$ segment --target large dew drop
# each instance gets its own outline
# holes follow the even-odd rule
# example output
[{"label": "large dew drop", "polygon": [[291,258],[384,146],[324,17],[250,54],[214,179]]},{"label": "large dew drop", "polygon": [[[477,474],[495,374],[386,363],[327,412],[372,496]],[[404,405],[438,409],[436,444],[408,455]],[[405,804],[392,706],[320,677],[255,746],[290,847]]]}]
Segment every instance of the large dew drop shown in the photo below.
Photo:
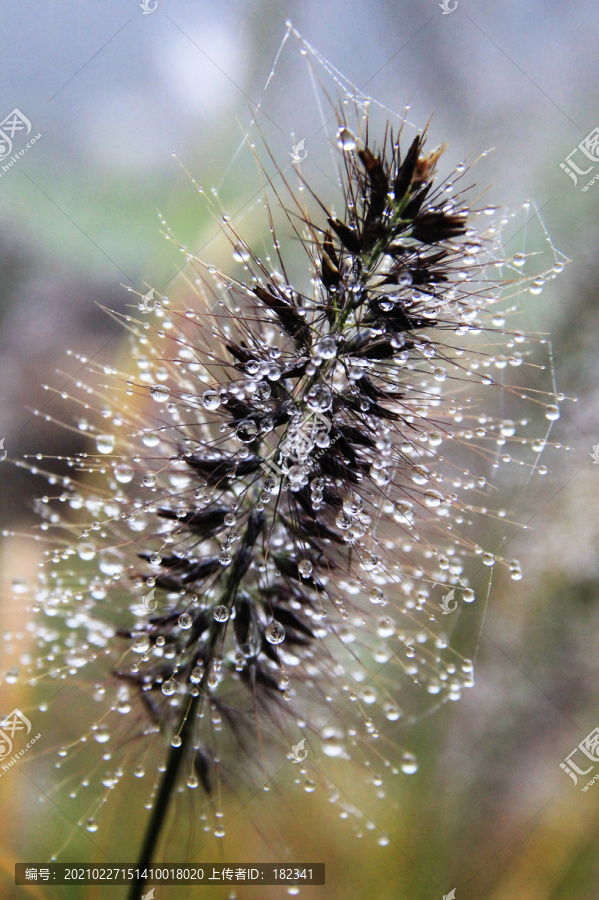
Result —
[{"label": "large dew drop", "polygon": [[268,642],[275,645],[283,642],[285,637],[285,628],[278,622],[274,620],[265,628],[265,637]]},{"label": "large dew drop", "polygon": [[105,454],[109,454],[113,452],[115,444],[115,439],[113,434],[100,434],[96,436],[96,447],[99,453]]},{"label": "large dew drop", "polygon": [[357,144],[355,136],[347,127],[341,127],[337,133],[337,143],[339,148],[346,152],[350,152],[356,148]]},{"label": "large dew drop", "polygon": [[214,619],[218,622],[225,622],[229,619],[230,615],[229,609],[225,605],[221,605],[214,608],[213,615]]},{"label": "large dew drop", "polygon": [[218,409],[221,404],[220,396],[217,391],[213,390],[209,390],[204,392],[202,396],[202,404],[206,410],[214,410]]},{"label": "large dew drop", "polygon": [[156,385],[151,388],[150,393],[153,399],[157,402],[161,403],[167,401],[170,395],[170,389],[164,385]]}]

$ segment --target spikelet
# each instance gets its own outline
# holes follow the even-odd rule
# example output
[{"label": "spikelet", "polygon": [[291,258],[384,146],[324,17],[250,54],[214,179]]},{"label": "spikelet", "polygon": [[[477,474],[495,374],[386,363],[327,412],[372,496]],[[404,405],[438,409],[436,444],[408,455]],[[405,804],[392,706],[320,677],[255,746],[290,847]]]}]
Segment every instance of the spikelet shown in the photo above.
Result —
[{"label": "spikelet", "polygon": [[[536,409],[552,422],[559,414],[554,398],[530,386],[525,336],[504,328],[505,300],[533,282],[523,271],[524,255],[504,255],[496,210],[476,205],[463,164],[451,175],[452,197],[434,181],[444,148],[428,151],[424,134],[405,144],[391,126],[375,137],[359,105],[350,124],[348,110],[338,111],[335,143],[343,194],[337,209],[302,180],[300,193],[282,176],[289,199],[268,199],[267,218],[275,237],[273,257],[261,257],[226,218],[221,225],[236,260],[228,272],[186,254],[196,277],[189,280],[183,307],[159,294],[140,296],[139,313],[124,317],[137,372],[100,369],[92,364],[77,397],[96,448],[69,461],[78,478],[55,478],[63,487],[61,497],[39,501],[44,533],[58,535],[47,555],[37,599],[39,656],[52,647],[51,677],[95,684],[103,710],[84,735],[119,749],[125,762],[108,761],[104,775],[114,783],[157,771],[148,805],[153,811],[140,863],[148,864],[155,853],[170,800],[182,785],[194,792],[215,835],[224,835],[222,807],[229,791],[269,781],[287,761],[298,762],[308,791],[318,782],[333,792],[326,765],[331,758],[369,767],[373,754],[394,772],[415,773],[418,761],[401,744],[398,728],[474,685],[472,661],[450,646],[454,622],[476,608],[475,581],[484,595],[492,567],[504,564],[518,581],[521,565],[481,546],[488,518],[487,481],[503,462],[518,462],[533,471],[545,442]],[[293,262],[282,251],[281,231],[293,235]],[[520,410],[527,410],[538,441],[526,437]],[[299,284],[288,274],[299,262],[306,274]],[[94,406],[105,418],[89,423]],[[88,829],[97,829],[96,814],[89,814]]]}]

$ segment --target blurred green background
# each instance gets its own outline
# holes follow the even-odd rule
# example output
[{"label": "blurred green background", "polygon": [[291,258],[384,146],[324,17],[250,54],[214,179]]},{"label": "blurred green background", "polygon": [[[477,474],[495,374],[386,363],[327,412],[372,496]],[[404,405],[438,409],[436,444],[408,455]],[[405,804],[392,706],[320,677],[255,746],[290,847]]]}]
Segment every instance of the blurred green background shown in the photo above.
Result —
[{"label": "blurred green background", "polygon": [[[286,835],[292,859],[327,862],[327,887],[302,890],[303,897],[439,900],[455,887],[457,900],[595,900],[599,895],[599,787],[582,795],[558,765],[599,722],[598,672],[599,472],[589,454],[598,442],[598,184],[583,193],[558,165],[599,122],[596,7],[588,0],[574,3],[459,0],[453,13],[444,16],[436,0],[221,1],[159,0],[155,12],[144,16],[136,0],[103,0],[103,4],[23,1],[3,7],[0,62],[3,118],[18,107],[43,137],[0,176],[0,430],[11,460],[27,454],[66,454],[85,448],[83,438],[31,415],[32,407],[60,416],[60,406],[40,388],[46,382],[61,388],[78,370],[67,348],[113,364],[123,350],[121,331],[97,304],[123,311],[131,299],[122,284],[144,293],[151,285],[168,294],[183,257],[161,232],[163,216],[179,243],[208,257],[216,227],[176,158],[203,185],[218,183],[259,100],[288,20],[352,82],[395,111],[410,103],[409,119],[422,126],[432,113],[431,145],[448,141],[450,164],[492,149],[476,176],[489,201],[513,208],[533,197],[556,246],[574,261],[538,296],[522,295],[527,328],[552,335],[558,388],[579,402],[565,404],[553,437],[574,449],[548,458],[549,472],[527,500],[528,530],[515,532],[509,553],[522,561],[525,575],[520,583],[497,574],[478,653],[475,688],[402,737],[421,762],[418,774],[399,780],[393,797],[379,803],[390,845],[356,844],[339,822],[338,811],[316,792],[276,804],[267,823],[241,814],[226,850],[231,859],[269,858],[256,833],[273,829]],[[14,887],[14,861],[43,861],[70,827],[60,791],[45,799],[24,764],[0,779],[0,892],[3,897],[124,898],[127,889]],[[313,99],[284,57],[280,63],[268,110],[288,147],[313,129]],[[13,576],[35,577],[38,549],[24,538],[10,538],[0,548],[4,649],[10,665],[9,635],[24,624],[17,597],[9,591]],[[7,462],[0,464],[2,527],[23,531],[35,521],[31,502],[45,487]],[[44,753],[75,731],[75,693],[43,720]],[[135,858],[137,813],[126,801],[116,811],[122,860]],[[223,196],[233,215],[249,200],[242,169],[237,168],[224,186]],[[72,860],[97,859],[103,843],[79,831],[68,852]],[[31,708],[31,695],[3,686],[1,709]],[[155,898],[191,896],[193,889],[160,888]],[[196,889],[193,896],[227,896],[225,889]],[[284,897],[284,888],[260,889],[259,897]]]}]

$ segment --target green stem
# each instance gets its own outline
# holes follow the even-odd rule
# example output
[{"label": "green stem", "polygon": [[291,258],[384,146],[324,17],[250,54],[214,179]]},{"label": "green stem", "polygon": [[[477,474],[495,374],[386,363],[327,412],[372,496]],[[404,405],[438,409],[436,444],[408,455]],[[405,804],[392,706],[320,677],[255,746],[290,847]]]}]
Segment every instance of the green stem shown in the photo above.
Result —
[{"label": "green stem", "polygon": [[[178,734],[181,738],[182,742],[179,747],[172,747],[169,753],[166,768],[162,778],[138,862],[137,869],[140,873],[151,865],[154,854],[168,811],[169,804],[177,783],[181,765],[186,756],[186,749],[193,736],[193,726],[195,722],[197,708],[203,698],[203,692],[192,698],[180,723]],[[145,878],[138,877],[132,885],[129,894],[128,900],[141,900],[142,892],[145,888],[146,882]]]},{"label": "green stem", "polygon": [[[159,788],[145,836],[137,867],[139,873],[150,866],[167,816],[170,801],[176,788],[181,766],[184,760],[189,757],[188,748],[193,741],[197,712],[207,692],[207,681],[210,673],[214,650],[223,633],[218,623],[212,621],[207,647],[207,662],[196,696],[192,696],[191,701],[183,714],[176,733],[181,739],[181,744],[177,747],[171,747],[167,760],[167,764]],[[231,609],[237,593],[236,568],[235,563],[231,568],[220,603]],[[132,885],[127,900],[141,900],[147,879],[138,877]],[[196,662],[192,659],[188,667],[188,676]]]}]

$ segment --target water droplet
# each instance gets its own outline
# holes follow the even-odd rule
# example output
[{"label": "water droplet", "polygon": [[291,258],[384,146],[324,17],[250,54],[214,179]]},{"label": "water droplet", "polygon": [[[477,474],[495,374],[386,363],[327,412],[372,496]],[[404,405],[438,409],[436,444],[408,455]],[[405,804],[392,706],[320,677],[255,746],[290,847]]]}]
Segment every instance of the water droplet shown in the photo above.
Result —
[{"label": "water droplet", "polygon": [[467,588],[462,591],[462,599],[467,603],[472,603],[475,599],[475,592],[471,589]]},{"label": "water droplet", "polygon": [[159,436],[153,432],[145,432],[142,436],[142,442],[146,447],[151,448],[155,447],[159,444],[160,440]]},{"label": "water droplet", "polygon": [[313,565],[311,561],[305,559],[299,562],[298,568],[299,572],[302,577],[307,579],[312,575],[313,569]]},{"label": "water droplet", "polygon": [[114,470],[114,474],[117,482],[124,484],[131,482],[133,478],[133,471],[131,467],[125,464],[121,464],[116,466]]},{"label": "water droplet", "polygon": [[348,529],[352,526],[353,522],[353,518],[347,513],[343,509],[336,515],[336,523],[339,528],[344,531]]},{"label": "water droplet", "polygon": [[151,487],[155,486],[156,482],[156,476],[152,473],[147,473],[143,478],[143,485],[147,487]]},{"label": "water droplet", "polygon": [[214,608],[213,615],[214,619],[218,622],[226,622],[230,616],[230,612],[226,605],[220,605]]},{"label": "water droplet", "polygon": [[560,417],[560,413],[559,408],[555,405],[547,405],[545,412],[545,417],[550,421],[557,421]]},{"label": "water droplet", "polygon": [[384,598],[383,591],[379,588],[374,587],[370,590],[369,594],[369,598],[370,602],[376,605],[381,604]]},{"label": "water droplet", "polygon": [[347,152],[354,150],[356,148],[357,144],[355,136],[347,127],[340,127],[337,133],[337,143],[339,148]]},{"label": "water droplet", "polygon": [[250,254],[246,248],[241,243],[237,243],[234,248],[233,255],[233,259],[238,262],[245,262],[249,260]]},{"label": "water droplet", "polygon": [[77,546],[77,551],[78,555],[82,560],[87,561],[91,560],[95,557],[96,553],[96,548],[92,544],[84,543]]},{"label": "water droplet", "polygon": [[224,520],[224,524],[228,527],[232,527],[237,523],[237,518],[234,513],[230,512],[225,515]]},{"label": "water droplet", "polygon": [[415,483],[419,485],[423,485],[427,483],[430,479],[430,470],[426,466],[422,465],[415,465],[412,470],[412,479]]},{"label": "water droplet", "polygon": [[343,510],[350,516],[357,516],[362,511],[363,503],[362,498],[357,494],[353,492],[346,496],[343,502]]},{"label": "water droplet", "polygon": [[384,711],[386,718],[390,721],[396,721],[400,718],[402,714],[400,709],[393,704],[387,703],[384,707]]},{"label": "water droplet", "polygon": [[307,394],[305,399],[308,407],[312,410],[318,412],[324,412],[330,409],[332,405],[332,392],[328,386],[318,384],[313,386]]},{"label": "water droplet", "polygon": [[176,683],[173,679],[169,679],[162,684],[162,693],[167,696],[170,696],[175,693],[176,689]]},{"label": "water droplet", "polygon": [[151,645],[150,640],[147,634],[140,634],[134,637],[131,645],[131,649],[135,652],[143,654],[149,650]]},{"label": "water droplet", "polygon": [[335,338],[331,336],[327,336],[318,343],[315,348],[315,352],[323,359],[331,359],[335,357],[337,352],[337,344]]},{"label": "water droplet", "polygon": [[402,755],[401,771],[405,774],[415,774],[418,770],[418,763],[416,757],[412,754],[407,752]]},{"label": "water droplet", "polygon": [[151,388],[150,393],[152,397],[155,401],[160,403],[164,402],[168,400],[170,395],[170,389],[164,385],[156,385]]},{"label": "water droplet", "polygon": [[258,402],[265,402],[270,398],[271,394],[271,389],[270,385],[265,382],[260,382],[256,387],[253,396]]},{"label": "water droplet", "polygon": [[101,434],[96,436],[96,447],[99,453],[105,454],[109,454],[113,452],[115,444],[115,439],[113,434]]},{"label": "water droplet", "polygon": [[221,400],[220,396],[218,392],[214,390],[208,390],[202,394],[201,402],[205,409],[210,410],[215,410],[219,408],[221,404]]},{"label": "water droplet", "polygon": [[179,748],[182,744],[182,738],[178,735],[174,735],[171,740],[171,745],[175,748]]},{"label": "water droplet", "polygon": [[90,818],[89,820],[88,818],[86,825],[86,829],[90,832],[96,832],[98,829],[98,823],[96,819],[92,818]]},{"label": "water droplet", "polygon": [[251,443],[255,438],[258,432],[257,425],[253,419],[246,419],[237,426],[236,433],[237,438],[244,443]]},{"label": "water droplet", "polygon": [[285,629],[278,621],[272,620],[265,630],[265,637],[268,642],[275,645],[283,642],[285,635]]},{"label": "water droplet", "polygon": [[193,623],[193,620],[191,615],[187,613],[184,613],[179,616],[178,623],[181,628],[185,630],[190,629]]}]

